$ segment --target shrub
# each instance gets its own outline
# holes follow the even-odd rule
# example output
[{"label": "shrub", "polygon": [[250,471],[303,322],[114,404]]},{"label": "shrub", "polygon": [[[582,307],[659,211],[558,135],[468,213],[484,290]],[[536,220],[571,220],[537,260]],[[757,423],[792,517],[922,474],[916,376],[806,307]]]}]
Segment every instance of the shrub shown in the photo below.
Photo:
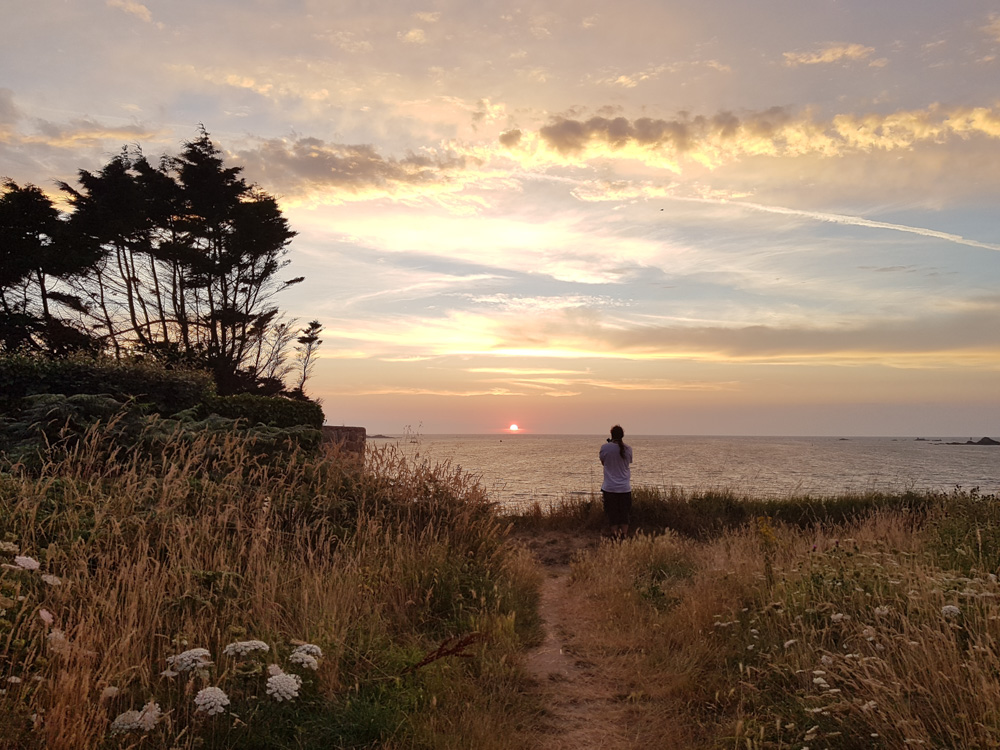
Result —
[{"label": "shrub", "polygon": [[62,394],[68,396],[84,394],[103,394],[120,401],[134,400],[147,405],[156,413],[170,415],[195,406],[210,396],[214,391],[211,375],[205,372],[183,369],[168,370],[158,364],[137,360],[117,362],[109,359],[92,359],[82,358],[50,359],[20,355],[0,356],[0,412],[9,413],[19,410],[21,400],[27,396],[43,394]]},{"label": "shrub", "polygon": [[244,393],[230,396],[213,396],[206,398],[198,408],[198,413],[202,416],[213,414],[228,418],[246,420],[249,425],[263,424],[278,427],[292,427],[305,425],[318,429],[323,426],[324,416],[321,406],[313,401]]}]

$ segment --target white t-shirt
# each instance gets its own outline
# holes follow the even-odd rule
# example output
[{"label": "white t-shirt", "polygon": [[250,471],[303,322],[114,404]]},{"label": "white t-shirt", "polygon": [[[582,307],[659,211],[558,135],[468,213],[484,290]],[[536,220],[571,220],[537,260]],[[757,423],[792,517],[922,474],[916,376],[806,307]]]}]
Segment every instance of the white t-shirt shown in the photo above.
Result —
[{"label": "white t-shirt", "polygon": [[607,442],[600,447],[599,455],[601,462],[604,467],[604,478],[601,490],[611,492],[631,492],[630,473],[630,465],[633,459],[631,446],[625,446],[625,457],[622,458],[618,444],[613,442]]}]

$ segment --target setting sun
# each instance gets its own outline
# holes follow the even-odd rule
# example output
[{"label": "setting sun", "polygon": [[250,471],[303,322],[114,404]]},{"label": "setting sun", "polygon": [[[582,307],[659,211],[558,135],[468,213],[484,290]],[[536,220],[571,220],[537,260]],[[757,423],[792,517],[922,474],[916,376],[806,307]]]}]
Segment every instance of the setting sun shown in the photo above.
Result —
[{"label": "setting sun", "polygon": [[515,432],[519,430],[519,428],[517,424],[511,424],[509,428],[510,432]]}]

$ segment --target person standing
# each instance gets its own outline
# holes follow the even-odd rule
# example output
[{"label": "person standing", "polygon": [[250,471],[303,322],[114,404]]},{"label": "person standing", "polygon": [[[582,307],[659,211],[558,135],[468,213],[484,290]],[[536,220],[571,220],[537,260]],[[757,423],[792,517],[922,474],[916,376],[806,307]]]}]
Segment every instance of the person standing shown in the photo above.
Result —
[{"label": "person standing", "polygon": [[610,534],[614,537],[623,537],[628,535],[632,500],[630,468],[633,458],[632,448],[623,442],[624,432],[622,426],[616,425],[610,431],[611,436],[598,452],[603,468],[604,477],[601,489],[604,509],[610,529]]}]

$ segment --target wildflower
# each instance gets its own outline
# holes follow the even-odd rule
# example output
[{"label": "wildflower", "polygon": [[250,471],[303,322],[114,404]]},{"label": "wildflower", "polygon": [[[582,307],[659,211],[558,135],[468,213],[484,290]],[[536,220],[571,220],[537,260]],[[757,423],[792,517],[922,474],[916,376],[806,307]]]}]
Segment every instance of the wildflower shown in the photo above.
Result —
[{"label": "wildflower", "polygon": [[196,669],[200,670],[212,666],[213,662],[209,659],[210,653],[207,649],[201,648],[195,648],[183,652],[175,656],[167,657],[166,661],[171,667],[168,671],[184,672],[191,671]]},{"label": "wildflower", "polygon": [[144,707],[140,713],[138,720],[139,728],[146,732],[151,731],[162,716],[162,711],[158,703],[154,701],[149,701]]},{"label": "wildflower", "polygon": [[140,711],[134,710],[128,710],[118,715],[113,721],[110,728],[110,733],[113,735],[127,733],[139,729],[139,723]]},{"label": "wildflower", "polygon": [[887,616],[890,612],[890,608],[886,606],[879,606],[874,609],[875,616]]},{"label": "wildflower", "polygon": [[874,710],[877,706],[877,702],[870,700],[861,705],[861,709],[866,712]]},{"label": "wildflower", "polygon": [[42,581],[49,585],[54,586],[58,586],[62,585],[61,579],[54,575],[50,574],[43,574],[41,577]]},{"label": "wildflower", "polygon": [[961,615],[961,610],[957,606],[953,605],[946,605],[942,607],[942,615],[946,617],[955,617]]},{"label": "wildflower", "polygon": [[268,667],[268,674],[271,676],[279,675],[284,673],[282,669],[276,664],[270,664]]},{"label": "wildflower", "polygon": [[145,732],[151,731],[162,716],[162,711],[158,703],[150,701],[140,710],[129,710],[122,713],[114,719],[110,728],[111,734],[122,734],[138,730]]},{"label": "wildflower", "polygon": [[832,657],[828,655],[823,655],[821,658],[821,662],[823,665],[828,667],[833,665],[834,661]]},{"label": "wildflower", "polygon": [[223,713],[226,706],[230,705],[230,700],[224,691],[217,687],[211,686],[203,689],[198,692],[194,699],[196,706],[196,711],[206,713],[210,716]]},{"label": "wildflower", "polygon": [[868,641],[875,641],[876,633],[874,629],[870,627],[864,627],[862,634]]},{"label": "wildflower", "polygon": [[119,694],[120,690],[117,686],[108,686],[103,689],[100,698],[102,700],[109,700],[115,697]]},{"label": "wildflower", "polygon": [[305,653],[316,658],[322,658],[323,654],[322,650],[318,645],[306,643],[300,645],[295,648],[293,653],[297,652],[301,653]]},{"label": "wildflower", "polygon": [[10,676],[7,678],[7,682],[13,684],[18,684],[22,682],[22,678],[15,676]]},{"label": "wildflower", "polygon": [[64,632],[60,629],[52,629],[46,636],[47,643],[54,651],[62,653],[68,650],[69,645]]},{"label": "wildflower", "polygon": [[269,648],[268,644],[258,640],[250,640],[248,641],[239,641],[228,644],[223,651],[225,655],[230,657],[237,656],[244,656],[255,651],[268,652]]},{"label": "wildflower", "polygon": [[835,613],[830,616],[831,622],[839,622],[843,621],[847,616],[842,613]]},{"label": "wildflower", "polygon": [[44,608],[41,608],[38,613],[41,620],[47,625],[52,625],[54,621],[54,617],[50,611]]},{"label": "wildflower", "polygon": [[319,666],[318,660],[313,656],[304,652],[296,650],[289,657],[289,662],[314,671],[318,670]]},{"label": "wildflower", "polygon": [[0,552],[17,555],[16,554],[20,551],[17,545],[10,542],[0,541]]},{"label": "wildflower", "polygon": [[298,696],[298,692],[301,686],[301,679],[298,675],[282,673],[278,673],[268,678],[266,685],[266,693],[274,698],[277,702],[294,700]]},{"label": "wildflower", "polygon": [[36,560],[28,556],[19,556],[14,556],[14,564],[23,570],[32,571],[39,569],[40,563]]}]

